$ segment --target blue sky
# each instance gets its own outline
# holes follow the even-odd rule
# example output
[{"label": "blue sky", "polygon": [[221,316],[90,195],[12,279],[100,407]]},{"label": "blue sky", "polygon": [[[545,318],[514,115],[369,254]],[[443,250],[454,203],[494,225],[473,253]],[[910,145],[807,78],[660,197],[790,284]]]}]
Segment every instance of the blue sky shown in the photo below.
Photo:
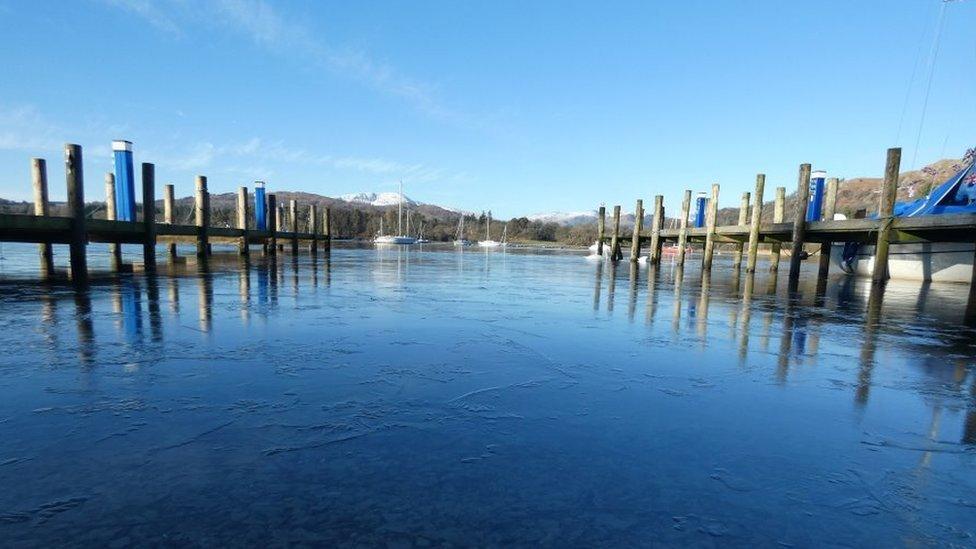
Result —
[{"label": "blue sky", "polygon": [[[264,178],[271,189],[312,191],[332,196],[348,192],[393,190],[401,177],[411,198],[473,210],[492,209],[500,218],[541,211],[590,209],[603,202],[632,209],[634,200],[664,193],[669,210],[676,210],[682,189],[704,190],[714,181],[722,184],[721,206],[738,205],[739,193],[752,187],[756,172],[767,173],[767,187],[795,187],[797,165],[807,161],[839,178],[880,174],[887,146],[904,146],[903,170],[912,165],[940,0],[907,0],[787,2],[526,2],[522,1],[274,2],[263,0],[80,0],[73,2],[0,2],[0,197],[30,199],[29,157],[48,157],[52,197],[64,197],[61,144],[71,141],[85,146],[87,198],[103,198],[102,174],[111,169],[110,140],[133,140],[137,162],[156,162],[158,183],[174,182],[179,196],[191,194],[194,174],[208,175],[212,191],[223,192]],[[961,153],[976,142],[976,0],[948,4],[916,165]]]}]

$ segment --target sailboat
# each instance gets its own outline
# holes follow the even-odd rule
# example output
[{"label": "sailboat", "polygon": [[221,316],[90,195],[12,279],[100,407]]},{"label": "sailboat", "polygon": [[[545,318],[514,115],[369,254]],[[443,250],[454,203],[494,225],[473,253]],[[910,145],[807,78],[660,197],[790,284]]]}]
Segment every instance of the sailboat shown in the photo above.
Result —
[{"label": "sailboat", "polygon": [[422,219],[421,223],[421,227],[418,234],[418,238],[416,242],[420,244],[429,243],[429,239],[426,239],[424,235],[424,222]]},{"label": "sailboat", "polygon": [[492,240],[490,234],[491,217],[490,212],[487,217],[486,228],[486,239],[478,242],[478,246],[486,248],[493,248],[498,247],[502,244],[500,242]]},{"label": "sailboat", "polygon": [[381,228],[380,233],[375,237],[373,242],[377,244],[388,244],[407,245],[416,243],[416,239],[405,234],[402,229],[403,211],[402,205],[403,201],[402,179],[399,186],[398,209],[398,222],[397,235],[384,235],[382,229],[382,217],[381,220]]},{"label": "sailboat", "polygon": [[459,247],[468,246],[472,243],[470,241],[464,238],[464,214],[462,213],[460,217],[458,227],[456,231],[455,238],[453,242],[454,246]]}]

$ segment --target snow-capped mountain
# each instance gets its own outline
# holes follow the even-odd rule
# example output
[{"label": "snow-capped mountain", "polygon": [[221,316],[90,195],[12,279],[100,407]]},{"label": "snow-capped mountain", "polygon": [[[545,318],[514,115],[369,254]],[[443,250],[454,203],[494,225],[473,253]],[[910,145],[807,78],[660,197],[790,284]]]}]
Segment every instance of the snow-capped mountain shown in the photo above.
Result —
[{"label": "snow-capped mountain", "polygon": [[537,221],[545,223],[555,223],[564,226],[572,226],[594,222],[597,218],[597,212],[593,210],[588,211],[566,212],[550,212],[538,213],[526,216],[531,221]]},{"label": "snow-capped mountain", "polygon": [[[397,206],[399,199],[399,195],[395,192],[388,192],[374,193],[361,192],[349,194],[341,195],[339,199],[346,202],[351,202],[365,204],[382,207],[387,206]],[[412,200],[404,194],[403,199],[404,206],[414,206],[420,203]]]}]

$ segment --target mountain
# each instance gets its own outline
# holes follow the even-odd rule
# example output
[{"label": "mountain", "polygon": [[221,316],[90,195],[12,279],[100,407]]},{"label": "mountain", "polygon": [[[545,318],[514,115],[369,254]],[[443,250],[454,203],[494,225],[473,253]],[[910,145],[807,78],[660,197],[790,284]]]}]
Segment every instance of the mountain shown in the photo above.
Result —
[{"label": "mountain", "polygon": [[[370,192],[360,192],[358,193],[347,194],[339,196],[339,200],[350,202],[370,205],[379,207],[392,206],[396,206],[399,201],[399,194],[395,192],[384,192],[380,193]],[[412,207],[420,204],[412,200],[404,194],[403,199],[404,206]]]},{"label": "mountain", "polygon": [[556,223],[557,225],[570,227],[595,222],[597,218],[597,213],[594,209],[589,211],[565,212],[548,212],[538,213],[526,216],[527,220],[545,223]]}]

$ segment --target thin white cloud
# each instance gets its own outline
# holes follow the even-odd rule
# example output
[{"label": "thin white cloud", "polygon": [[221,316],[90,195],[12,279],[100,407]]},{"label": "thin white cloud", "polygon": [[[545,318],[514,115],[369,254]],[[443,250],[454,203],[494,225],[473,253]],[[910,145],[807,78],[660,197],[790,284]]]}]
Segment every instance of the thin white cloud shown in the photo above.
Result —
[{"label": "thin white cloud", "polygon": [[170,17],[160,8],[158,3],[147,0],[101,0],[106,4],[123,10],[143,18],[156,28],[168,33],[175,35],[181,35],[182,31],[175,21]]},{"label": "thin white cloud", "polygon": [[58,150],[63,146],[65,133],[64,129],[49,121],[38,112],[36,108],[30,105],[12,106],[13,107],[0,106],[0,150],[8,150],[30,152],[34,152],[50,150]]}]

